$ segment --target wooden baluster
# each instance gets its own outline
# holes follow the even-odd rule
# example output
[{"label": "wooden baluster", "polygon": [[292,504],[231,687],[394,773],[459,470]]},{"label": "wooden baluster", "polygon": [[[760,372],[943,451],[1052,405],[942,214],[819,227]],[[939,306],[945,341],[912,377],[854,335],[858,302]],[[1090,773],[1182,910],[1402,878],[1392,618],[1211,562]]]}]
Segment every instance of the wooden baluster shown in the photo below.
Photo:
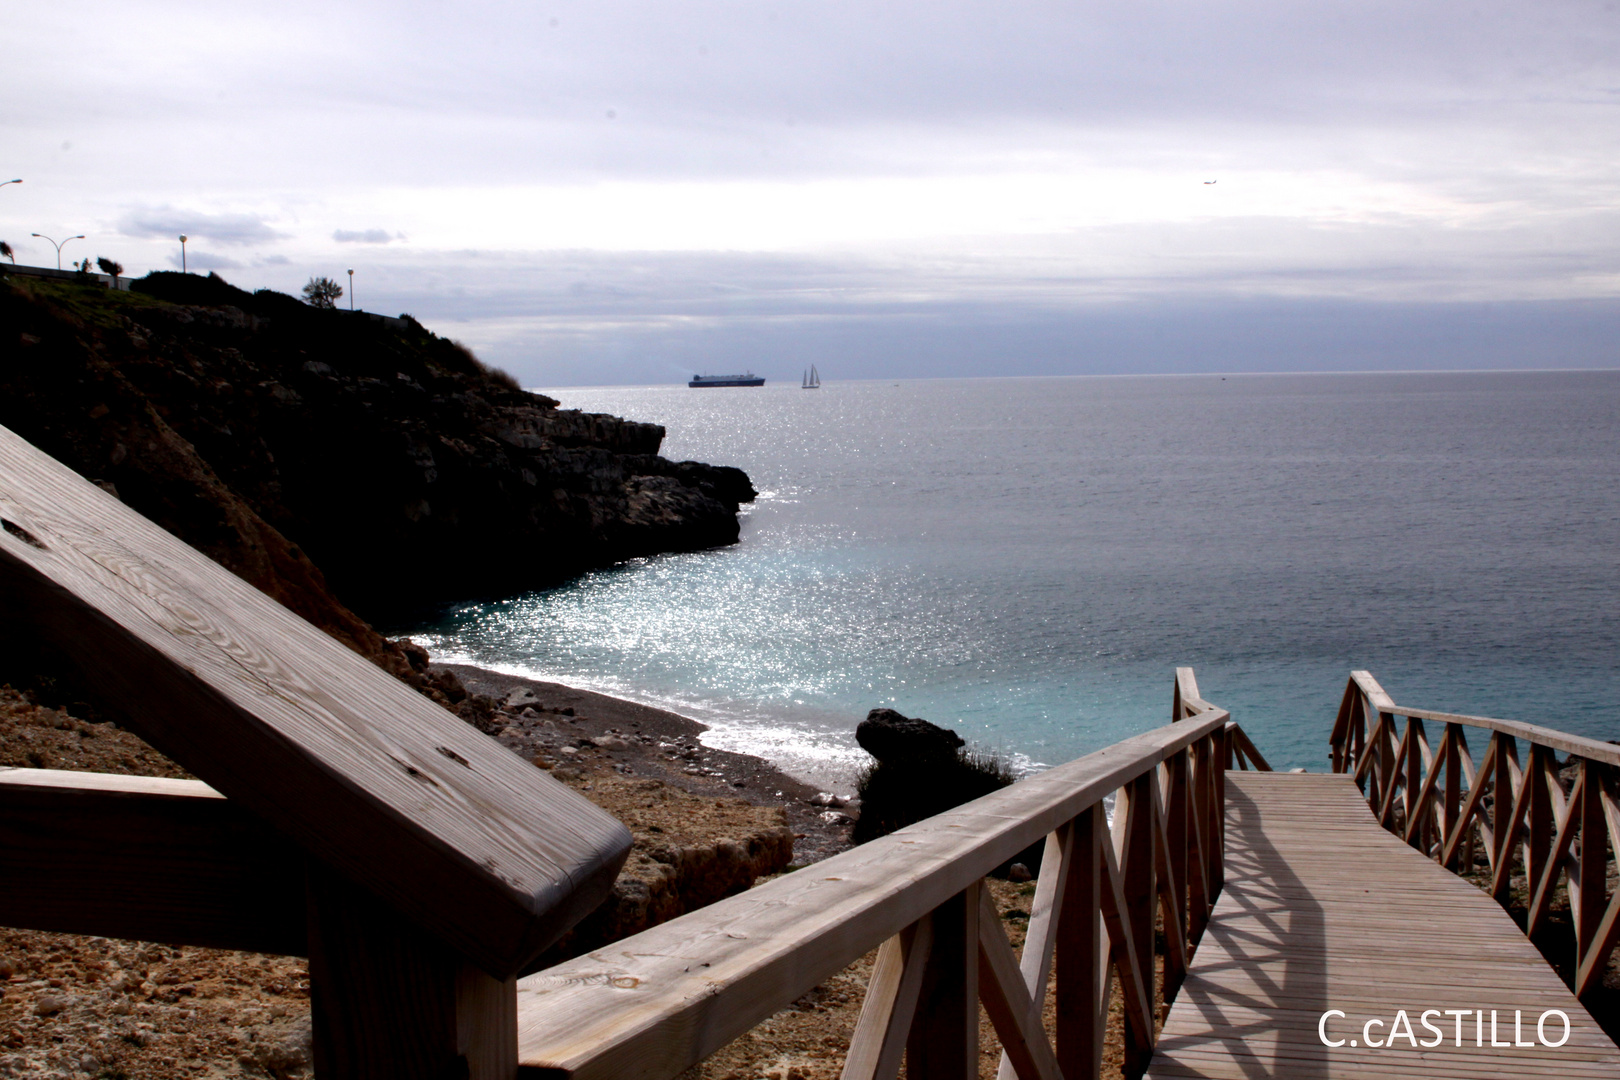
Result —
[{"label": "wooden baluster", "polygon": [[1548,859],[1556,824],[1551,794],[1548,787],[1549,749],[1532,743],[1523,783],[1531,785],[1526,818],[1525,863],[1527,893],[1533,895],[1544,874],[1548,869]]},{"label": "wooden baluster", "polygon": [[1166,759],[1162,803],[1165,809],[1163,844],[1166,856],[1169,887],[1162,898],[1163,916],[1167,939],[1181,942],[1181,949],[1167,948],[1164,981],[1164,997],[1167,1004],[1173,999],[1185,976],[1186,971],[1188,932],[1187,905],[1189,875],[1188,865],[1188,755],[1184,750]]},{"label": "wooden baluster", "polygon": [[1110,951],[1101,916],[1103,845],[1111,843],[1103,807],[1099,803],[1082,812],[1072,823],[1072,843],[1065,867],[1062,908],[1058,915],[1054,961],[1055,981],[1056,1057],[1067,1080],[1097,1080],[1101,1073],[1111,978]]},{"label": "wooden baluster", "polygon": [[[1591,909],[1586,916],[1594,927],[1594,935],[1577,967],[1574,989],[1577,996],[1583,998],[1601,985],[1609,956],[1620,936],[1620,889],[1618,887],[1601,914]],[[1594,766],[1587,779],[1593,782],[1606,832],[1604,847],[1613,846],[1617,859],[1620,859],[1620,801],[1617,801],[1613,770]],[[1583,844],[1587,842],[1589,834],[1583,834]]]},{"label": "wooden baluster", "polygon": [[1447,725],[1444,765],[1446,772],[1443,800],[1443,817],[1441,829],[1441,841],[1436,851],[1448,869],[1455,869],[1457,863],[1455,857],[1444,859],[1447,843],[1456,829],[1461,816],[1462,804],[1465,790],[1472,786],[1473,776],[1464,777],[1463,760],[1467,752],[1465,735],[1462,724],[1451,723]]},{"label": "wooden baluster", "polygon": [[1381,823],[1388,829],[1393,811],[1393,797],[1399,774],[1399,754],[1394,735],[1394,714],[1379,712],[1377,763],[1379,801],[1376,805]]},{"label": "wooden baluster", "polygon": [[311,859],[307,874],[311,1010],[316,1076],[348,1080],[511,1080],[517,1069],[517,1024],[515,979],[497,980],[463,962],[448,949],[386,906],[371,893]]},{"label": "wooden baluster", "polygon": [[1209,900],[1213,906],[1224,887],[1225,818],[1224,814],[1226,785],[1224,771],[1218,766],[1224,755],[1222,744],[1227,736],[1222,730],[1211,735],[1212,750],[1211,761],[1216,765],[1211,771],[1213,802],[1206,814],[1206,827],[1212,840],[1206,849],[1211,861],[1211,883]]},{"label": "wooden baluster", "polygon": [[[1071,822],[1048,835],[1042,854],[1040,874],[1032,902],[1023,949],[1019,963],[1020,976],[1028,996],[1030,1011],[1027,1023],[1036,1027],[1041,1025],[1049,978],[1059,945],[1061,921],[1068,911],[1066,900],[1067,890],[1074,882],[1074,851],[1076,822]],[[1003,1051],[997,1075],[998,1080],[1017,1080],[1017,1073],[1009,1053]]]},{"label": "wooden baluster", "polygon": [[[1155,979],[1154,951],[1156,902],[1154,778],[1151,771],[1130,782],[1121,792],[1123,806],[1116,804],[1115,828],[1126,910],[1121,913],[1126,932],[1132,939],[1137,966],[1136,977],[1146,993],[1151,1011]],[[1155,1034],[1150,1011],[1147,1030],[1140,1029],[1141,1021],[1128,1011],[1125,1017],[1125,1072],[1127,1076],[1137,1076],[1144,1072],[1151,1055]]]},{"label": "wooden baluster", "polygon": [[1512,796],[1507,800],[1509,808],[1502,820],[1502,827],[1497,837],[1498,857],[1493,873],[1492,895],[1506,907],[1510,901],[1511,877],[1515,861],[1520,855],[1520,838],[1524,831],[1524,818],[1533,790],[1529,783],[1529,775],[1519,768],[1515,739],[1508,738],[1503,741],[1504,753],[1499,759],[1507,774],[1506,789]]},{"label": "wooden baluster", "polygon": [[1357,688],[1356,692],[1355,711],[1352,730],[1354,757],[1354,763],[1357,767],[1367,754],[1368,731],[1367,724],[1368,707],[1365,697]]},{"label": "wooden baluster", "polygon": [[1580,804],[1571,811],[1579,814],[1580,826],[1578,870],[1572,877],[1569,891],[1576,938],[1576,972],[1586,965],[1597,941],[1606,906],[1606,881],[1608,856],[1608,828],[1603,809],[1603,789],[1600,766],[1585,759],[1579,759],[1580,775],[1578,782],[1581,793]]},{"label": "wooden baluster", "polygon": [[1381,713],[1381,725],[1385,730],[1385,749],[1380,753],[1384,784],[1377,809],[1378,818],[1381,825],[1392,832],[1399,832],[1400,822],[1396,822],[1396,813],[1400,806],[1396,797],[1401,788],[1405,762],[1413,731],[1410,721],[1396,746],[1388,749],[1388,744],[1393,738],[1394,718]]},{"label": "wooden baluster", "polygon": [[1424,775],[1424,759],[1427,750],[1426,731],[1422,721],[1414,717],[1408,717],[1405,741],[1406,749],[1403,772],[1403,790],[1402,795],[1403,825],[1409,825],[1415,820],[1420,823],[1414,833],[1420,850],[1427,850],[1421,845],[1425,831],[1422,819],[1425,809],[1421,797]]},{"label": "wooden baluster", "polygon": [[1499,902],[1505,904],[1507,897],[1505,885],[1498,887],[1496,882],[1505,882],[1507,875],[1501,872],[1498,864],[1505,858],[1511,862],[1511,843],[1508,838],[1513,804],[1516,799],[1511,777],[1512,764],[1516,762],[1516,741],[1500,732],[1492,732],[1491,740],[1495,752],[1493,764],[1493,805],[1489,816],[1491,833],[1491,840],[1489,857],[1493,878],[1492,894]]},{"label": "wooden baluster", "polygon": [[1331,772],[1344,773],[1351,764],[1348,758],[1351,752],[1352,728],[1356,711],[1356,700],[1359,695],[1359,689],[1352,678],[1347,683],[1330,736],[1330,750]]},{"label": "wooden baluster", "polygon": [[1189,917],[1189,940],[1194,943],[1200,939],[1208,920],[1211,906],[1210,896],[1208,811],[1209,803],[1209,757],[1204,744],[1201,740],[1188,747],[1188,761],[1190,775],[1188,794],[1188,842],[1187,901]]},{"label": "wooden baluster", "polygon": [[941,904],[933,913],[933,936],[920,996],[906,1046],[906,1073],[908,1080],[978,1080],[978,1034],[979,906],[982,881],[976,881],[961,893]]},{"label": "wooden baluster", "polygon": [[894,1080],[898,1073],[907,1037],[914,1019],[932,939],[932,917],[925,916],[880,946],[840,1080]]}]

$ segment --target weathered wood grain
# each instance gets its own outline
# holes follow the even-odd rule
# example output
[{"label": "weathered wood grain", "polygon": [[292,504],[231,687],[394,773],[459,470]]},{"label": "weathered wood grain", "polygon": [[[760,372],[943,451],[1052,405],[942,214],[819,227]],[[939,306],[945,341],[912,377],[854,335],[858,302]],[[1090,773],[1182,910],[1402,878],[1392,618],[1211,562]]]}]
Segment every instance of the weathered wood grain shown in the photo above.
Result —
[{"label": "weathered wood grain", "polygon": [[200,781],[0,767],[0,926],[294,955],[305,954],[303,856],[294,845]]},{"label": "weathered wood grain", "polygon": [[0,616],[76,661],[84,677],[149,742],[315,857],[368,888],[497,978],[513,974],[606,895],[631,840],[623,826],[576,793],[545,776],[5,429],[0,431],[0,542]]}]

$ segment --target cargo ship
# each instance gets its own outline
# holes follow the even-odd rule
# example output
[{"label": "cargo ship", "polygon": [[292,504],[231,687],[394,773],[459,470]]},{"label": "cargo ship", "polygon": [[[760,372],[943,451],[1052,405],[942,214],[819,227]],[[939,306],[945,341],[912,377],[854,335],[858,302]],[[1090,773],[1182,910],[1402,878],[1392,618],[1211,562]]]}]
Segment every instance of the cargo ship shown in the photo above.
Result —
[{"label": "cargo ship", "polygon": [[750,373],[739,375],[694,375],[688,386],[692,388],[707,387],[747,387],[762,386],[766,383],[764,378]]}]

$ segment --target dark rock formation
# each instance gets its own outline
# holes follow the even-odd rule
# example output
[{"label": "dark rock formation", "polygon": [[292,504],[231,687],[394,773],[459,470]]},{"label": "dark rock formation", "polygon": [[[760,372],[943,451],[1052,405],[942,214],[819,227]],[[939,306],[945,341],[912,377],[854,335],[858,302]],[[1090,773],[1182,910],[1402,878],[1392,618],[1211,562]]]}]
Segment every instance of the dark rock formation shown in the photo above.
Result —
[{"label": "dark rock formation", "polygon": [[[857,741],[877,761],[857,779],[860,813],[851,832],[852,842],[861,844],[1011,785],[1016,778],[996,756],[967,749],[960,735],[922,719],[906,717],[892,709],[873,709],[856,730]],[[1031,872],[1038,872],[1042,845],[1036,844],[1001,865],[996,872],[1004,876],[1014,862],[1024,864]]]},{"label": "dark rock formation", "polygon": [[878,708],[870,711],[867,718],[856,728],[856,738],[859,745],[881,763],[899,766],[928,763],[945,763],[954,760],[964,741],[958,734],[919,718],[909,718],[892,709]]},{"label": "dark rock formation", "polygon": [[390,618],[440,603],[543,586],[626,558],[731,543],[738,537],[737,506],[755,494],[740,470],[661,459],[662,427],[559,408],[412,321],[311,308],[281,293],[239,291],[216,277],[156,273],[123,292],[13,277],[0,287],[0,421],[310,619],[369,655],[388,650],[360,618]]}]

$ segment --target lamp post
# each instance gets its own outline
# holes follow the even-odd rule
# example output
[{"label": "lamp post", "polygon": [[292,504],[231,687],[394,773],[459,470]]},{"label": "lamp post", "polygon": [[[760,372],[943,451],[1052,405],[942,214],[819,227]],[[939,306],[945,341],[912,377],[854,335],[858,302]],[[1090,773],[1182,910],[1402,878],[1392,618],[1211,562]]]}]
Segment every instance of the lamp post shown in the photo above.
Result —
[{"label": "lamp post", "polygon": [[58,266],[58,270],[61,271],[61,250],[64,245],[74,239],[80,239],[85,238],[84,234],[80,234],[66,238],[59,243],[53,239],[43,234],[35,233],[31,233],[34,237],[46,239],[55,246],[57,254]]},{"label": "lamp post", "polygon": [[185,234],[181,234],[178,238],[182,246],[182,272],[187,273],[186,254],[186,243],[188,238]]},{"label": "lamp post", "polygon": [[351,312],[355,309],[354,306],[353,280],[354,270],[348,268],[347,273],[350,281],[349,290]]},{"label": "lamp post", "polygon": [[23,182],[23,180],[19,178],[1,182],[0,181],[0,186],[6,186],[10,184],[19,184]]}]

